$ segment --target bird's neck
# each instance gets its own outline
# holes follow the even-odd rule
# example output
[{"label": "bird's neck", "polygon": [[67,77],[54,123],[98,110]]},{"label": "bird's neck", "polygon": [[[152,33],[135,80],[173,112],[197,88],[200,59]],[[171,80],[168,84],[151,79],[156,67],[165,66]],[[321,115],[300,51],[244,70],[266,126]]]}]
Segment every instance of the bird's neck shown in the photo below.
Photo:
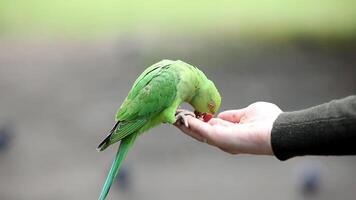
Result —
[{"label": "bird's neck", "polygon": [[193,98],[198,92],[201,87],[206,83],[206,77],[199,69],[189,65],[189,66],[185,68],[181,71],[180,80],[181,80],[179,84],[178,85],[180,93],[179,95],[182,101],[185,102],[190,103]]}]

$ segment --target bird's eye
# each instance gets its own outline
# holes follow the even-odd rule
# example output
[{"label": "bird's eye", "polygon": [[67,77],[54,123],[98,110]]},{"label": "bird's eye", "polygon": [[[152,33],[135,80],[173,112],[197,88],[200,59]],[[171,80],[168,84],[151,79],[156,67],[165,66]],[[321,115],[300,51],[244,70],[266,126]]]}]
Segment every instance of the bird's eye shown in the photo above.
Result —
[{"label": "bird's eye", "polygon": [[208,105],[208,107],[210,110],[214,109],[215,105],[215,103],[214,102],[210,102]]}]

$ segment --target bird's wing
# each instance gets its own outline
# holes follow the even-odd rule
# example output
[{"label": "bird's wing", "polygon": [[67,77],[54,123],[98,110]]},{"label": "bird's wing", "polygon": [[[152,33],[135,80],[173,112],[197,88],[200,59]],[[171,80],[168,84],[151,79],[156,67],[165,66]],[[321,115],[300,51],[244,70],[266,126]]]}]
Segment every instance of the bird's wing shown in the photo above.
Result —
[{"label": "bird's wing", "polygon": [[137,79],[128,96],[117,113],[116,118],[119,123],[117,128],[110,137],[116,141],[117,141],[138,130],[144,126],[148,121],[152,117],[159,113],[171,105],[175,101],[177,90],[176,86],[178,81],[177,74],[175,71],[170,69],[171,65],[171,62],[161,61],[164,63],[159,63],[150,67]]},{"label": "bird's wing", "polygon": [[139,77],[135,82],[127,97],[121,106],[116,115],[116,121],[130,121],[144,118],[148,118],[157,113],[163,110],[167,107],[172,103],[176,96],[177,88],[176,88],[178,80],[177,75],[171,68],[172,62],[168,62],[164,60],[146,69]]}]

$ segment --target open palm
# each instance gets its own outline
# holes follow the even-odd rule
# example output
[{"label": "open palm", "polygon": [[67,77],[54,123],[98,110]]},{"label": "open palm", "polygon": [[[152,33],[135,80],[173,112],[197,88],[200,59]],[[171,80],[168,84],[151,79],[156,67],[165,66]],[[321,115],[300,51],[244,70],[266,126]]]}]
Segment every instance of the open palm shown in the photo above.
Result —
[{"label": "open palm", "polygon": [[181,125],[177,125],[183,132],[198,140],[217,147],[228,153],[235,154],[242,153],[257,154],[272,155],[273,153],[270,140],[272,127],[275,120],[282,111],[282,110],[272,103],[262,102],[258,102],[252,104],[245,108],[237,110],[230,110],[220,113],[217,118],[213,118],[207,123],[193,117],[188,117],[189,128],[185,127]]}]

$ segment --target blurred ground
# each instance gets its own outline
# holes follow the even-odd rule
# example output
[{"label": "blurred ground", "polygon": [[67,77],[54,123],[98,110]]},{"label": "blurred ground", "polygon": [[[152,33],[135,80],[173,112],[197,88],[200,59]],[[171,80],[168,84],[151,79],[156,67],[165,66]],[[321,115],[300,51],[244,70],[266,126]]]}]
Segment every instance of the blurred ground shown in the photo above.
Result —
[{"label": "blurred ground", "polygon": [[[11,123],[16,132],[9,151],[0,153],[0,199],[12,200],[25,199],[96,199],[99,193],[116,150],[111,148],[101,153],[96,152],[95,148],[113,124],[113,117],[118,107],[125,97],[137,75],[147,66],[164,58],[181,59],[199,67],[212,79],[221,90],[223,98],[222,110],[242,107],[256,101],[271,101],[279,105],[284,110],[300,109],[352,94],[356,92],[356,49],[332,48],[302,40],[287,43],[250,43],[238,42],[232,43],[227,40],[192,40],[188,38],[164,37],[152,37],[140,35],[129,35],[123,39],[90,41],[18,40],[4,39],[0,40],[0,123]],[[299,189],[300,172],[306,164],[320,167],[322,181],[320,194],[313,198],[320,199],[354,199],[356,187],[356,157],[317,157],[295,158],[283,163],[272,157],[240,156],[232,156],[195,141],[180,133],[174,127],[164,125],[151,131],[139,138],[125,163],[131,174],[131,188],[123,192],[117,187],[113,187],[108,199],[168,199],[172,200],[189,199],[302,199]]]}]

